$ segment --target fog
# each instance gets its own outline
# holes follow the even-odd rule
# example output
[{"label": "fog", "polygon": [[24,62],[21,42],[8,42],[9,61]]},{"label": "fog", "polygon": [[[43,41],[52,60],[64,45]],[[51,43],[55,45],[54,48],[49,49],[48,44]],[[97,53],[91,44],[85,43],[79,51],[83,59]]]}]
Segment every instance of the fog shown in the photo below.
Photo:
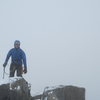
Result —
[{"label": "fog", "polygon": [[[1,69],[0,71],[1,75],[0,80],[2,80],[3,68],[2,66],[5,60],[5,58],[8,52],[13,46],[14,42],[16,39],[21,41],[21,48],[25,51],[27,58],[27,63],[28,73],[24,77],[32,86],[32,95],[43,91],[46,86],[67,85],[72,85],[81,87],[85,87],[86,91],[86,100],[100,100],[100,12],[99,14],[100,8],[100,0],[69,0],[71,1],[65,0],[0,0],[0,56],[0,61]],[[10,73],[9,72],[10,60],[6,68],[6,72]],[[8,77],[7,75],[4,77]]]}]

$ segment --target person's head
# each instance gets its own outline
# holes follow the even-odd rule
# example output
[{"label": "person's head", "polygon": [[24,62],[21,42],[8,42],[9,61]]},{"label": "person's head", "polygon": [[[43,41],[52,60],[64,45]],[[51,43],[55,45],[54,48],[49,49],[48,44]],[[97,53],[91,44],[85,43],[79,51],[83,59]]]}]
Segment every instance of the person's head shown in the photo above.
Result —
[{"label": "person's head", "polygon": [[15,48],[20,48],[20,41],[19,40],[15,40],[14,45]]}]

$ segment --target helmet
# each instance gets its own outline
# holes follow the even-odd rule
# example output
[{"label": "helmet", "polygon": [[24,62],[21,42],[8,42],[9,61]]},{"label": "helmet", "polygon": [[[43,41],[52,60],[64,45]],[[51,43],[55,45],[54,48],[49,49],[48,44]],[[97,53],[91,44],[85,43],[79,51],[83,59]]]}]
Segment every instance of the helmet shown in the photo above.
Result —
[{"label": "helmet", "polygon": [[19,40],[15,40],[14,45],[18,44],[19,45],[20,45],[20,41]]}]

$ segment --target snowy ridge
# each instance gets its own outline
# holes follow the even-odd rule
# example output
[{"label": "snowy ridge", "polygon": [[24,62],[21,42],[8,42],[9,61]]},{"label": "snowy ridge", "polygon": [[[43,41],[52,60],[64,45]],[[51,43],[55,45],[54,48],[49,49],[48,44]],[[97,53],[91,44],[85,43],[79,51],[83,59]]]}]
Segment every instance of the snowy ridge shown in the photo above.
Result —
[{"label": "snowy ridge", "polygon": [[21,79],[23,77],[11,77],[13,78],[3,79],[0,81],[0,85],[6,84],[10,84],[16,81]]}]

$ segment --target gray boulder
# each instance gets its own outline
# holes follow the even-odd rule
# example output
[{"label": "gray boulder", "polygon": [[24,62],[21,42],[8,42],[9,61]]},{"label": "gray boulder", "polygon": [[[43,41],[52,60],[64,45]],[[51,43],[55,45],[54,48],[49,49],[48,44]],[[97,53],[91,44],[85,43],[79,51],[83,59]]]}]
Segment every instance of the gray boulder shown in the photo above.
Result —
[{"label": "gray boulder", "polygon": [[31,98],[30,91],[30,87],[27,81],[23,78],[17,79],[16,77],[16,80],[12,81],[14,80],[11,80],[12,82],[6,84],[2,84],[0,87],[0,100],[30,100]]},{"label": "gray boulder", "polygon": [[44,90],[43,94],[39,95],[33,97],[33,100],[38,100],[36,99],[45,100],[85,100],[85,89],[83,88],[72,86],[60,86],[55,88],[51,88],[49,89],[48,87],[44,89]]}]

